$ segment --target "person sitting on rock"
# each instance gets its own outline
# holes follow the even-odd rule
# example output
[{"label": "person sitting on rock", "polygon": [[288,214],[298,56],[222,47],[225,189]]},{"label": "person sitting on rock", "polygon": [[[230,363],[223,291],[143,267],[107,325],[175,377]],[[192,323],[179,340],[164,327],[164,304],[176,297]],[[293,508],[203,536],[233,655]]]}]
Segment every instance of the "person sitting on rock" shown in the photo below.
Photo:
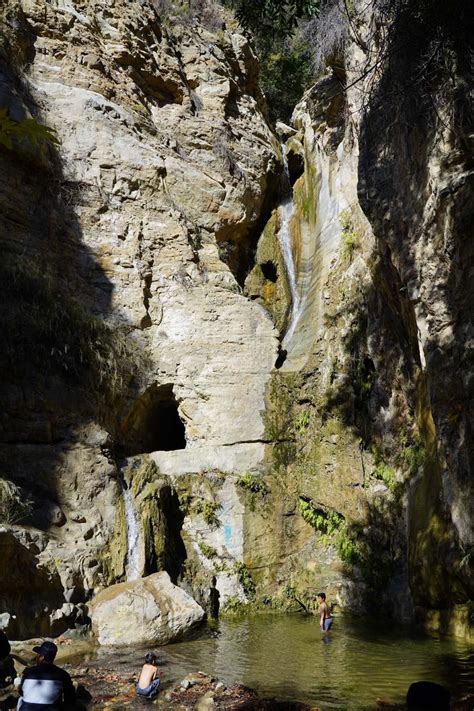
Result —
[{"label": "person sitting on rock", "polygon": [[73,709],[76,697],[75,690],[70,675],[64,670],[53,664],[58,648],[52,641],[45,641],[39,646],[35,646],[32,651],[37,654],[36,665],[28,668],[24,671],[19,690],[21,697],[16,708],[22,711],[59,711],[63,709]]},{"label": "person sitting on rock", "polygon": [[16,672],[13,659],[10,653],[11,649],[8,639],[4,631],[0,629],[0,688],[4,688],[12,684],[16,676]]},{"label": "person sitting on rock", "polygon": [[147,653],[145,657],[145,661],[140,675],[136,689],[137,695],[152,699],[158,694],[158,688],[160,684],[160,678],[157,678],[158,673],[158,657],[152,653]]}]

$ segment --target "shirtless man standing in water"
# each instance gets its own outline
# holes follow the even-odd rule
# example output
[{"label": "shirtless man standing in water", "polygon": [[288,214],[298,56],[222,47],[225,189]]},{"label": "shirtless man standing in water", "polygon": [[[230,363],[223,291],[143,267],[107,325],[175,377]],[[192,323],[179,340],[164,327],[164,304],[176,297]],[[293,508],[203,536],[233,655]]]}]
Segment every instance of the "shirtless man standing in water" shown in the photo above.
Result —
[{"label": "shirtless man standing in water", "polygon": [[333,618],[332,617],[328,606],[326,602],[326,594],[322,592],[317,594],[317,598],[319,603],[320,619],[320,627],[323,632],[328,632],[333,622]]}]

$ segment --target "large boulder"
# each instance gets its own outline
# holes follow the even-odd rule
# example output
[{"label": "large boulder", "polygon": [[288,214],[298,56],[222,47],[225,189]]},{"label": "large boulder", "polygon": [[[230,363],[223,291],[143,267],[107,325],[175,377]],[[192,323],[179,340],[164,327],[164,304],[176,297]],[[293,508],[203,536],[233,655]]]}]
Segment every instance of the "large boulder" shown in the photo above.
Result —
[{"label": "large boulder", "polygon": [[151,643],[165,644],[174,640],[203,619],[205,612],[191,596],[171,582],[168,572],[160,572],[138,580],[114,585],[100,592],[93,600],[90,607],[93,631],[100,644],[116,646]]}]

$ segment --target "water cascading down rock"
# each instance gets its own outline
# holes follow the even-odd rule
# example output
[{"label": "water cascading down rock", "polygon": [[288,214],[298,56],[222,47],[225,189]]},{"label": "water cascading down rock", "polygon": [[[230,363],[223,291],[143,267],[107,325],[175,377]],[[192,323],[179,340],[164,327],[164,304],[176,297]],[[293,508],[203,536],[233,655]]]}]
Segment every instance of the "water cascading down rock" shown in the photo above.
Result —
[{"label": "water cascading down rock", "polygon": [[140,566],[140,530],[138,518],[133,505],[133,501],[130,490],[124,486],[123,492],[127,531],[127,553],[126,574],[128,582],[140,578],[141,573]]},{"label": "water cascading down rock", "polygon": [[278,234],[278,238],[286,270],[287,277],[291,295],[291,308],[286,331],[282,343],[283,350],[289,351],[291,347],[292,338],[298,323],[302,310],[302,304],[297,282],[297,273],[295,265],[294,252],[294,248],[291,230],[291,224],[295,209],[286,156],[286,147],[283,143],[282,150],[286,183],[286,194],[279,209],[280,213],[280,228]]}]

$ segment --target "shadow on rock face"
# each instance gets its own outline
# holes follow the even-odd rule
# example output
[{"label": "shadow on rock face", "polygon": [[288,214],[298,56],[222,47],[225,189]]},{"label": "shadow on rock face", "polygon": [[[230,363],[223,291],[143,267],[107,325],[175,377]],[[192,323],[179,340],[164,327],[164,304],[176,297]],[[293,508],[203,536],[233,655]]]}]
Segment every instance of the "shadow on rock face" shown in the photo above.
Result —
[{"label": "shadow on rock face", "polygon": [[11,531],[0,529],[0,558],[2,562],[2,573],[0,577],[0,609],[9,615],[6,631],[10,638],[23,639],[33,636],[46,635],[50,632],[50,613],[63,604],[63,588],[57,571],[52,571],[42,566],[38,558],[40,550],[33,534],[24,531],[20,541]]}]

